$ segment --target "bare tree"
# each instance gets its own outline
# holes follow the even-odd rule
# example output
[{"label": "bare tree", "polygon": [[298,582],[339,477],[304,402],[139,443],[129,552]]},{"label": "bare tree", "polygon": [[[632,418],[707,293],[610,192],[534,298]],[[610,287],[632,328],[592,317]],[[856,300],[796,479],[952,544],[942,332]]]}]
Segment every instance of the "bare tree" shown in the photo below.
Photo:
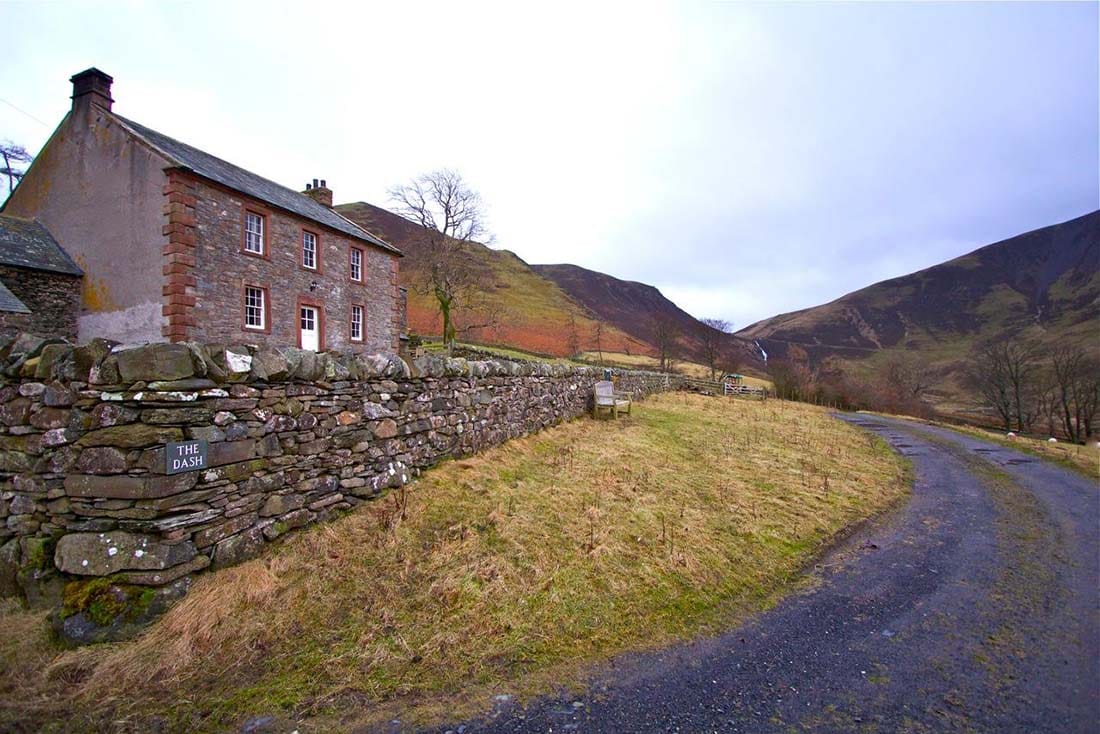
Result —
[{"label": "bare tree", "polygon": [[[484,223],[484,207],[480,196],[466,184],[458,173],[449,169],[441,169],[416,177],[406,184],[393,187],[388,192],[397,212],[423,227],[422,276],[418,287],[423,294],[434,296],[442,318],[442,336],[445,344],[452,345],[456,337],[455,311],[460,308],[474,308],[486,289],[482,275],[471,264],[471,259],[466,251],[469,244],[487,239],[488,235]],[[484,328],[492,323],[465,327]]]},{"label": "bare tree", "polygon": [[593,334],[600,364],[603,364],[604,359],[603,356],[602,346],[603,326],[602,321],[596,320],[593,330]]},{"label": "bare tree", "polygon": [[17,168],[17,164],[30,164],[33,158],[24,147],[15,144],[10,141],[0,142],[0,159],[2,159],[2,166],[0,166],[0,174],[7,176],[9,188],[9,196],[24,174],[25,170],[22,166]]},{"label": "bare tree", "polygon": [[452,312],[452,330],[455,335],[463,334],[465,338],[485,338],[484,331],[492,329],[500,324],[504,317],[505,311],[503,304],[483,298],[480,293],[468,293],[462,303],[465,307],[461,313]]},{"label": "bare tree", "polygon": [[[931,413],[931,406],[925,402],[924,398],[932,383],[927,366],[916,357],[910,354],[893,354],[879,368],[874,378],[862,386],[865,393],[861,399],[878,410],[927,418]],[[846,386],[853,387],[850,380]]]},{"label": "bare tree", "polygon": [[1039,387],[1034,394],[1034,418],[1038,420],[1048,436],[1055,436],[1061,424],[1060,417],[1060,407],[1058,386],[1052,369],[1041,371],[1038,381]]},{"label": "bare tree", "polygon": [[569,357],[575,357],[580,351],[580,342],[575,311],[570,310],[569,315],[569,321],[567,337],[567,347],[569,351]]},{"label": "bare tree", "polygon": [[728,336],[732,328],[731,322],[716,318],[704,318],[699,321],[703,326],[699,333],[704,360],[710,371],[710,380],[716,380],[716,373],[720,364],[724,360],[728,345]]},{"label": "bare tree", "polygon": [[1068,346],[1056,349],[1052,356],[1052,371],[1055,408],[1059,416],[1064,433],[1071,441],[1080,442],[1092,436],[1093,426],[1100,404],[1100,365],[1080,346]]},{"label": "bare tree", "polygon": [[993,409],[1001,419],[1006,431],[1012,430],[1014,421],[1017,431],[1022,432],[1031,422],[1030,393],[1034,391],[1039,352],[1034,344],[1022,341],[1007,340],[979,348],[969,374],[972,385],[976,388],[983,404]]},{"label": "bare tree", "polygon": [[658,352],[659,372],[672,372],[679,349],[678,340],[680,336],[680,330],[679,325],[671,319],[666,317],[658,317],[654,323],[654,345]]},{"label": "bare tree", "polygon": [[786,358],[769,360],[768,374],[771,379],[776,396],[781,399],[808,402],[815,402],[819,396],[818,376],[806,361],[788,357]]},{"label": "bare tree", "polygon": [[1014,413],[1009,383],[1005,370],[998,363],[987,365],[972,365],[967,372],[968,380],[977,394],[978,400],[982,406],[992,409],[999,418],[1006,432],[1011,430]]}]

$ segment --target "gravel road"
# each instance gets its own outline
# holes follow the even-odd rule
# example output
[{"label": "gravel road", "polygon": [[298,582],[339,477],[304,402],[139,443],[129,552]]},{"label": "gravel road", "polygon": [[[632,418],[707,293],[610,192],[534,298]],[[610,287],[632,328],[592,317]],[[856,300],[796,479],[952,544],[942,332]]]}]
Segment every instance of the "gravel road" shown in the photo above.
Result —
[{"label": "gravel road", "polygon": [[521,709],[504,699],[488,719],[441,727],[440,732],[915,732],[1100,732],[1100,486],[1093,480],[1028,455],[942,429],[869,415],[846,415],[841,418],[880,435],[914,462],[916,481],[912,497],[902,509],[870,523],[824,557],[814,571],[818,582],[740,627],[713,638],[661,651],[621,657],[593,676],[585,695],[542,698]]}]

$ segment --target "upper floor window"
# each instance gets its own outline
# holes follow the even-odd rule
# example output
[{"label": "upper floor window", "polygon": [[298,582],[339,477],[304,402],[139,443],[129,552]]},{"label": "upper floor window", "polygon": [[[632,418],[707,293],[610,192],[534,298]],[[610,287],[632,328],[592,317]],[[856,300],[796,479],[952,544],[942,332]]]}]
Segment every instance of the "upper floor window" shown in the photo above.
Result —
[{"label": "upper floor window", "polygon": [[318,249],[317,243],[318,243],[317,237],[314,233],[303,230],[302,237],[302,266],[309,269],[317,269]]},{"label": "upper floor window", "polygon": [[244,248],[245,252],[254,254],[263,255],[265,254],[264,236],[265,220],[262,215],[252,212],[246,212],[245,217],[245,235]]},{"label": "upper floor window", "polygon": [[362,272],[363,262],[363,253],[362,249],[352,247],[350,253],[350,276],[351,280],[359,282],[363,280]]},{"label": "upper floor window", "polygon": [[244,314],[244,328],[261,330],[266,329],[266,290],[260,287],[246,286],[245,291]]}]

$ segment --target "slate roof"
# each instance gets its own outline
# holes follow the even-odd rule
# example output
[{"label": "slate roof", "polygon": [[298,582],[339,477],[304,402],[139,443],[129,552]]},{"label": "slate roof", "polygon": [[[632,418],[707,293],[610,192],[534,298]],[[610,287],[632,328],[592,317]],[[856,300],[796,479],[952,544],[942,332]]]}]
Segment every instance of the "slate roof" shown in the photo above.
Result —
[{"label": "slate roof", "polygon": [[400,250],[363,229],[324,205],[299,192],[276,183],[198,149],[118,115],[113,115],[134,134],[165,155],[174,163],[210,180],[274,206],[288,211],[399,255]]},{"label": "slate roof", "polygon": [[31,313],[30,309],[11,292],[1,280],[0,282],[0,312],[22,313],[27,314]]},{"label": "slate roof", "polygon": [[78,276],[83,275],[83,271],[76,265],[43,225],[36,221],[0,214],[0,264],[25,268],[49,271]]}]

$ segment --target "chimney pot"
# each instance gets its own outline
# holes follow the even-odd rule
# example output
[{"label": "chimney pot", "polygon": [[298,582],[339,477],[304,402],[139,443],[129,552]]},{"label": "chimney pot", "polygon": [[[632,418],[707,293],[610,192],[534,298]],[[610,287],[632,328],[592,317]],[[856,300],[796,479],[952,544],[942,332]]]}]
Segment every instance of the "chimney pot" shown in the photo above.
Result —
[{"label": "chimney pot", "polygon": [[306,188],[303,194],[311,198],[321,204],[330,208],[333,208],[333,198],[332,191],[327,188],[325,180],[313,179],[312,184],[307,183]]},{"label": "chimney pot", "polygon": [[95,104],[109,111],[112,107],[111,88],[114,79],[109,75],[94,67],[93,67],[71,76],[70,81],[73,85],[72,102],[73,109],[84,104]]}]

